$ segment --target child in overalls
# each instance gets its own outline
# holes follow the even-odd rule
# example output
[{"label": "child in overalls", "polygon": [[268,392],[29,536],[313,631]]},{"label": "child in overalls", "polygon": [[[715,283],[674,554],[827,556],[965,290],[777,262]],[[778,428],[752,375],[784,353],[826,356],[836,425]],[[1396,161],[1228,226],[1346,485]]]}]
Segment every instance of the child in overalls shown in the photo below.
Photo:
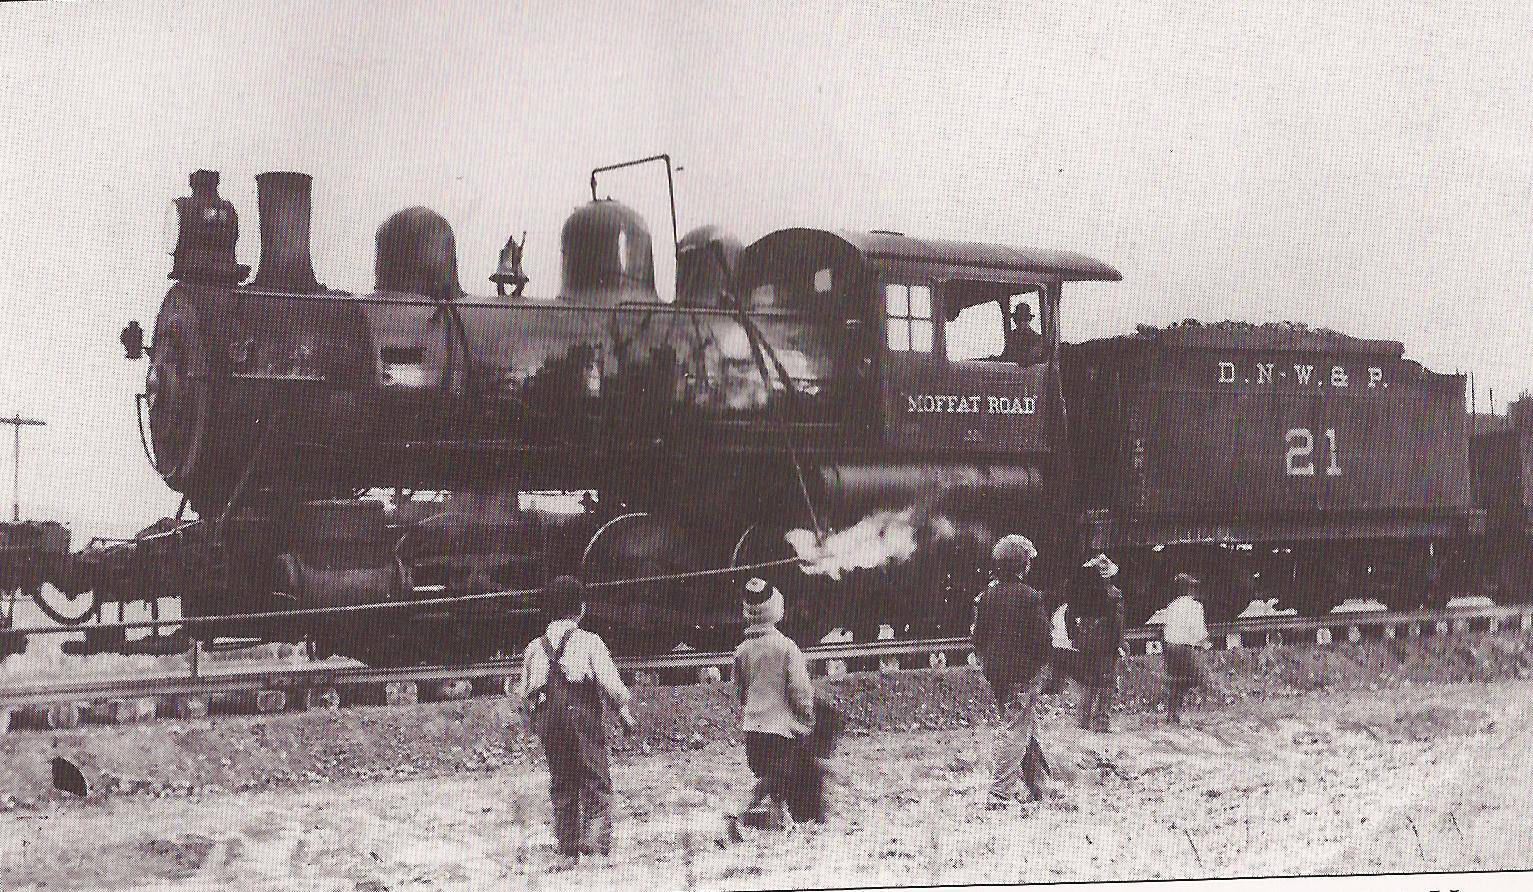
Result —
[{"label": "child in overalls", "polygon": [[[823,820],[825,811],[823,773],[806,740],[815,726],[815,693],[809,677],[807,660],[798,645],[777,628],[785,613],[782,593],[761,578],[750,579],[743,594],[743,611],[747,626],[744,640],[735,651],[733,672],[743,712],[747,762],[757,781],[742,817],[748,816],[765,800],[774,808],[769,826],[780,826],[792,820]],[[738,838],[735,818],[730,821],[731,838]]]},{"label": "child in overalls", "polygon": [[529,709],[531,723],[542,742],[550,774],[551,795],[561,868],[574,865],[582,855],[609,855],[611,839],[610,799],[612,792],[604,710],[607,700],[617,707],[624,729],[632,731],[633,721],[628,705],[630,696],[601,637],[577,626],[585,611],[584,586],[571,576],[560,576],[544,588],[545,612],[550,619],[545,635],[531,642],[525,650],[520,692]]}]

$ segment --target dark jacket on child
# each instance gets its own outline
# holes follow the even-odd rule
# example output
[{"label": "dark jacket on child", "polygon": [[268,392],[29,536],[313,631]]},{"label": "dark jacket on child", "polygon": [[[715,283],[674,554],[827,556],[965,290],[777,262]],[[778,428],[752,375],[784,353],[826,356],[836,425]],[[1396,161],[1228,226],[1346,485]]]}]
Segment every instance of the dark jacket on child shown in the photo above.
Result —
[{"label": "dark jacket on child", "polygon": [[998,703],[1006,702],[1015,688],[1030,681],[1049,663],[1052,653],[1050,624],[1042,594],[1017,577],[993,579],[977,600],[971,636],[974,650],[981,662],[985,676]]},{"label": "dark jacket on child", "polygon": [[1067,605],[1066,621],[1071,630],[1071,638],[1080,654],[1079,670],[1082,681],[1093,686],[1107,685],[1115,676],[1120,649],[1126,650],[1124,601],[1122,592],[1110,583],[1091,581],[1081,588]]}]

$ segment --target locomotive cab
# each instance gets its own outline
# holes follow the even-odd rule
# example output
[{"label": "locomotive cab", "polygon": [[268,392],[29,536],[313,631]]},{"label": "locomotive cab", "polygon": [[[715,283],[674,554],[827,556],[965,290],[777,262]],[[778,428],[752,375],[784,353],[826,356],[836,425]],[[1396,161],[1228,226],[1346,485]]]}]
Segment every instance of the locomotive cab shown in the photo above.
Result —
[{"label": "locomotive cab", "polygon": [[1057,322],[1061,285],[1068,280],[1119,280],[1117,271],[1089,258],[1061,252],[1022,251],[981,244],[919,240],[891,232],[844,233],[792,228],[771,234],[744,250],[737,285],[753,313],[776,308],[833,322],[843,333],[846,348],[840,358],[853,378],[877,386],[883,446],[904,454],[966,453],[1015,454],[1048,450],[1048,417],[1059,332]]}]

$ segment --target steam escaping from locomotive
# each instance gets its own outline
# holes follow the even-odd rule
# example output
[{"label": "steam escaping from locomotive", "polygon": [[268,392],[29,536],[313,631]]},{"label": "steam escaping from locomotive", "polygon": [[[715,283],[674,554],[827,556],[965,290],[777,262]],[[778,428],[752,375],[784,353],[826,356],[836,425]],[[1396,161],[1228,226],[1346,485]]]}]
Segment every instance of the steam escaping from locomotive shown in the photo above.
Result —
[{"label": "steam escaping from locomotive", "polygon": [[866,516],[849,528],[832,533],[819,541],[813,531],[802,529],[790,530],[785,537],[797,556],[805,573],[839,579],[846,573],[858,569],[876,569],[892,563],[904,563],[912,558],[924,540],[928,542],[950,540],[958,535],[958,526],[945,515],[929,515],[912,506],[902,510],[882,510]]}]

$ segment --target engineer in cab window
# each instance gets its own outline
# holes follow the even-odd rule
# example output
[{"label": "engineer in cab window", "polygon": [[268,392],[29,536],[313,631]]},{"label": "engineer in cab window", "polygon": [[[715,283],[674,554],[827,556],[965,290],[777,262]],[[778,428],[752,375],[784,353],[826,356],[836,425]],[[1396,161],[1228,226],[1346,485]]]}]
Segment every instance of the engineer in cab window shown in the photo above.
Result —
[{"label": "engineer in cab window", "polygon": [[1010,320],[1006,327],[1005,345],[1000,359],[1026,366],[1040,361],[1046,356],[1046,348],[1043,335],[1034,328],[1034,311],[1028,300],[1024,299],[1019,301],[1012,311]]}]

